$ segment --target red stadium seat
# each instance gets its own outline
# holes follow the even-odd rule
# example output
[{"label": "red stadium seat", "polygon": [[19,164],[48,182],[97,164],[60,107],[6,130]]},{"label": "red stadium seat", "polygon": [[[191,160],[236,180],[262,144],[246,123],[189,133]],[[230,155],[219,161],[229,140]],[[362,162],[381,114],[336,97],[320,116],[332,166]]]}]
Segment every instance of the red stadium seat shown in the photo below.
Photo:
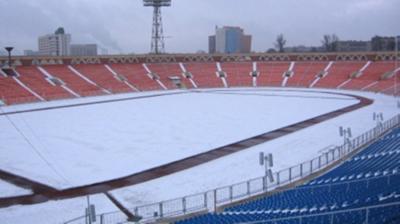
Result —
[{"label": "red stadium seat", "polygon": [[193,75],[193,80],[195,81],[199,88],[208,88],[223,87],[223,83],[221,79],[222,78],[217,77],[216,73],[217,69],[216,64],[215,62],[208,62],[206,63],[184,63],[184,65],[187,71],[192,73]]},{"label": "red stadium seat", "polygon": [[74,65],[73,67],[79,71],[80,73],[94,82],[99,86],[111,92],[111,93],[115,93],[132,92],[133,90],[127,85],[121,81],[114,78],[112,73],[103,65],[105,64],[91,64],[87,65]]},{"label": "red stadium seat", "polygon": [[58,85],[53,85],[45,79],[45,75],[42,74],[36,66],[20,66],[15,69],[20,75],[19,80],[32,90],[38,94],[42,97],[47,100],[67,98],[74,97],[70,93]]},{"label": "red stadium seat", "polygon": [[155,81],[150,78],[147,74],[148,73],[141,64],[111,64],[110,67],[116,72],[121,75],[122,75],[127,78],[128,81],[138,89],[141,91],[160,90],[162,90],[161,86]]}]

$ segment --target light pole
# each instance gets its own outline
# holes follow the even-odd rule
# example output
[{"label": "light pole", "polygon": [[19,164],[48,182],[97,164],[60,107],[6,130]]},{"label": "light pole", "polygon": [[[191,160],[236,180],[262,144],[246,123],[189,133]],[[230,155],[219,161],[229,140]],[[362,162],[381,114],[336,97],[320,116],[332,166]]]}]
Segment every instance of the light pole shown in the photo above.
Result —
[{"label": "light pole", "polygon": [[271,168],[273,167],[273,157],[271,153],[265,155],[264,152],[260,152],[259,157],[259,163],[260,165],[265,167],[265,174],[263,184],[264,186],[264,190],[267,190],[267,178],[268,178],[270,183],[274,183],[274,179]]},{"label": "light pole", "polygon": [[11,52],[13,49],[13,47],[5,47],[5,48],[8,53],[8,66],[10,69],[12,65],[11,60]]},{"label": "light pole", "polygon": [[373,115],[373,120],[377,122],[377,126],[378,126],[382,125],[383,119],[383,113],[378,113],[374,112]]},{"label": "light pole", "polygon": [[373,115],[373,120],[376,121],[376,127],[377,133],[375,134],[379,134],[380,132],[382,127],[382,123],[384,119],[383,117],[383,113],[378,113],[374,112]]},{"label": "light pole", "polygon": [[93,224],[91,223],[96,222],[96,215],[95,206],[90,203],[90,197],[91,196],[87,195],[87,208],[85,210],[86,220],[86,224]]},{"label": "light pole", "polygon": [[351,137],[352,139],[352,132],[350,127],[346,128],[343,128],[341,125],[339,128],[339,135],[344,138],[343,139],[344,143],[343,144],[345,150],[346,144],[347,144],[349,148],[348,147],[348,151],[350,151],[350,149],[352,146],[350,139]]}]

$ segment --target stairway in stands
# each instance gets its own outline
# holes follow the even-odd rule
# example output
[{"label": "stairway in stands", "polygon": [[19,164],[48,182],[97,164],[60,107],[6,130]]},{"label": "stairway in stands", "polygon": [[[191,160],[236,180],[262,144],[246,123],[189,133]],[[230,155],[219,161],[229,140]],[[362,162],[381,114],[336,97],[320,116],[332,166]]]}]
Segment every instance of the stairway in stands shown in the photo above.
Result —
[{"label": "stairway in stands", "polygon": [[214,62],[201,62],[197,63],[184,63],[184,65],[188,72],[191,72],[193,76],[193,80],[195,81],[199,88],[220,88],[224,87],[223,83],[221,78],[218,77],[216,73],[217,71],[216,63]]},{"label": "stairway in stands", "polygon": [[231,87],[248,87],[253,86],[252,76],[249,76],[253,69],[253,65],[252,62],[224,62],[220,64],[222,69],[227,75],[227,81]]},{"label": "stairway in stands", "polygon": [[8,77],[0,76],[0,99],[7,105],[13,104],[24,103],[39,101],[39,99],[29,92],[29,91],[25,89],[15,81],[13,77]]},{"label": "stairway in stands", "polygon": [[257,62],[257,68],[260,73],[259,77],[257,79],[257,85],[260,86],[274,86],[279,87],[281,86],[284,79],[284,73],[287,72],[290,66],[290,62]]},{"label": "stairway in stands", "polygon": [[[367,86],[363,87],[363,90],[370,91],[379,92],[383,92],[387,94],[393,94],[394,92],[395,84],[396,80],[393,73],[396,69],[395,68],[395,63],[393,62],[380,62],[366,70],[366,74],[369,74],[375,78],[377,82],[374,82]],[[392,75],[384,79],[383,78],[384,75]],[[398,70],[400,70],[399,67]]]},{"label": "stairway in stands", "polygon": [[87,96],[100,95],[105,94],[98,87],[86,81],[77,75],[68,68],[68,66],[64,65],[46,65],[42,66],[45,70],[53,76],[58,78],[65,82],[67,86],[77,93],[81,96]]},{"label": "stairway in stands", "polygon": [[74,65],[73,67],[83,75],[88,78],[94,82],[99,86],[107,90],[112,93],[118,93],[133,92],[133,90],[127,85],[121,81],[116,79],[113,75],[104,65],[105,64],[94,64],[90,65],[87,64],[83,65]]},{"label": "stairway in stands", "polygon": [[326,88],[338,88],[342,84],[348,80],[352,74],[357,73],[366,63],[366,61],[361,62],[345,61],[337,61],[336,63],[335,61],[329,70],[329,73],[324,77],[320,79],[318,83],[316,83],[315,87]]},{"label": "stairway in stands", "polygon": [[173,82],[171,79],[173,77],[179,78],[181,82],[184,86],[186,88],[193,88],[193,86],[187,78],[182,75],[182,71],[178,63],[148,63],[146,64],[150,71],[155,73],[159,75],[160,79],[168,89],[174,89],[178,88]]},{"label": "stairway in stands", "polygon": [[138,64],[134,63],[136,64],[111,64],[109,65],[113,70],[119,74],[124,76],[127,80],[139,90],[141,91],[160,90],[162,90],[161,86],[155,81],[150,78],[147,74],[148,73],[142,65],[143,64]]},{"label": "stairway in stands", "polygon": [[66,98],[70,98],[74,97],[73,95],[58,85],[55,85],[46,80],[44,74],[42,74],[36,66],[20,66],[15,69],[21,75],[17,78],[28,87],[46,100],[61,99]]},{"label": "stairway in stands", "polygon": [[324,70],[325,67],[327,66],[328,62],[296,62],[293,72],[293,76],[289,78],[286,86],[291,87],[309,87],[314,80],[315,80],[317,75]]}]

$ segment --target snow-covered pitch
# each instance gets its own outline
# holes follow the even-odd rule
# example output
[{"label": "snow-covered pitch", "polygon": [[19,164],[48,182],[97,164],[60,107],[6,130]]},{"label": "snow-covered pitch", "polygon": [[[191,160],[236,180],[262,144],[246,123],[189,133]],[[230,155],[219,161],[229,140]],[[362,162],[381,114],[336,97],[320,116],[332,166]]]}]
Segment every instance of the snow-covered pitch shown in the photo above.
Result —
[{"label": "snow-covered pitch", "polygon": [[[0,169],[8,171],[59,189],[65,189],[117,178],[132,174],[187,157],[323,114],[358,103],[356,99],[341,95],[321,93],[317,90],[266,88],[229,89],[189,91],[168,91],[160,95],[156,92],[129,94],[87,98],[5,107],[0,112],[8,112],[69,105],[68,107],[21,113],[0,117],[0,126],[3,130],[0,134]],[[372,105],[292,134],[229,156],[174,174],[133,186],[111,191],[113,195],[128,207],[151,203],[196,193],[261,176],[264,170],[258,165],[258,153],[261,151],[274,153],[276,163],[275,170],[283,169],[314,157],[326,146],[340,144],[342,140],[338,135],[338,126],[348,126],[353,128],[353,135],[357,135],[373,127],[375,123],[372,119],[372,112],[383,112],[386,119],[398,113],[395,99],[386,95],[358,92],[349,92],[376,100]],[[0,210],[0,223],[24,223],[22,217],[26,214],[46,217],[46,213],[52,212],[50,223],[59,222],[72,218],[72,214],[80,215],[84,210],[84,204],[61,201],[29,206],[15,206]],[[0,182],[1,197],[31,193]],[[58,203],[64,203],[64,209],[71,211],[67,215],[57,211]],[[98,102],[130,98],[131,99],[88,105],[76,105],[81,103]],[[101,208],[111,208],[107,199],[100,199]],[[43,212],[34,213],[35,207]],[[69,200],[84,200],[83,197]]]}]

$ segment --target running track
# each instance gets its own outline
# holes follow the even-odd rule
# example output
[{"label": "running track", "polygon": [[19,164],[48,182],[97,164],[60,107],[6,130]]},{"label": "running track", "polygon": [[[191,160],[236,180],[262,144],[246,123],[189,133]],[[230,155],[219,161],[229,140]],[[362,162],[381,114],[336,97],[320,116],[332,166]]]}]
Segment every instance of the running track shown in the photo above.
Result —
[{"label": "running track", "polygon": [[[112,190],[123,187],[130,186],[158,178],[197,166],[217,159],[275,139],[292,133],[350,112],[354,111],[372,104],[373,100],[363,97],[350,94],[317,91],[320,93],[330,94],[338,96],[352,97],[359,100],[359,102],[350,106],[343,108],[297,123],[271,131],[237,142],[217,148],[180,160],[124,177],[79,187],[62,190],[58,190],[44,184],[33,181],[25,177],[20,176],[0,170],[0,178],[15,185],[32,190],[34,194],[28,195],[4,198],[0,198],[0,207],[6,207],[19,204],[33,204],[45,202],[51,200],[57,200],[82,196],[90,194],[105,193]],[[131,100],[141,98],[147,98],[160,96],[187,93],[185,92],[173,92],[175,93],[158,94],[120,99],[70,105],[21,111],[16,112],[0,113],[0,116],[4,116],[17,113],[27,113],[39,110],[50,110],[68,107],[72,107],[126,100]],[[229,91],[219,91],[217,90],[210,93],[229,94]],[[291,91],[289,90],[274,90],[277,91]],[[302,92],[302,90],[294,90],[292,91]]]}]

